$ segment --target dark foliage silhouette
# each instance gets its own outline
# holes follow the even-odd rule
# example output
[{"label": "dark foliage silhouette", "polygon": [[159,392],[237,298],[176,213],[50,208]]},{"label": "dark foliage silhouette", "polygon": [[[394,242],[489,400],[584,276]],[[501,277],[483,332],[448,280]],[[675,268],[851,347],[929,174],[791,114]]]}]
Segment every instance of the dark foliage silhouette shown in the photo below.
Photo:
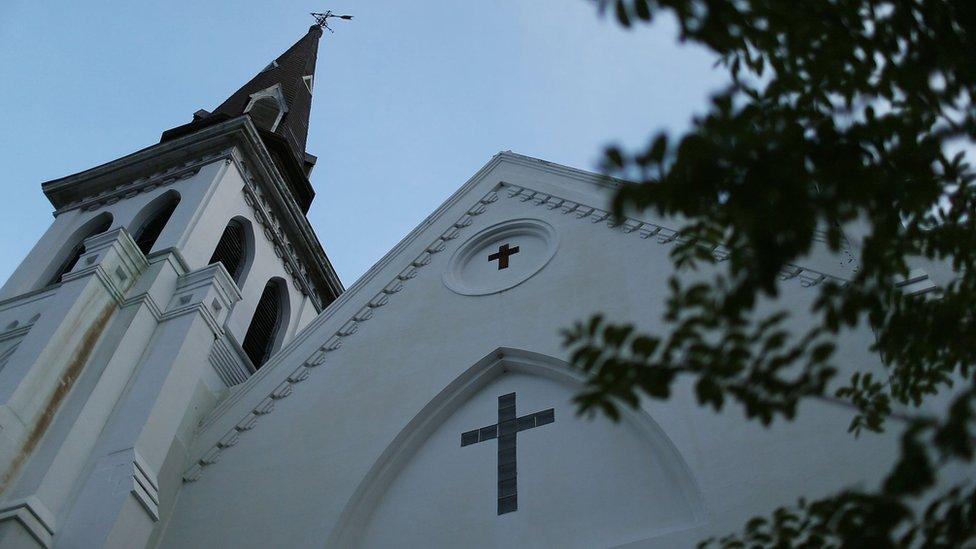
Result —
[{"label": "dark foliage silhouette", "polygon": [[[852,437],[864,431],[903,430],[900,455],[880,487],[848,490],[816,501],[804,500],[748,522],[741,532],[702,545],[766,547],[959,547],[975,543],[976,497],[972,483],[950,486],[942,480],[948,467],[973,468],[976,329],[976,185],[964,152],[976,136],[976,1],[886,0],[595,0],[598,9],[626,27],[640,27],[667,13],[679,22],[680,40],[696,43],[716,53],[731,79],[683,136],[656,135],[641,150],[606,149],[604,173],[625,180],[611,204],[617,217],[641,211],[684,221],[679,242],[671,254],[676,271],[669,281],[664,332],[651,334],[598,315],[572,326],[563,333],[574,366],[588,374],[588,385],[577,398],[580,410],[617,417],[619,406],[635,406],[642,397],[667,399],[677,378],[691,377],[698,403],[719,410],[733,402],[762,424],[794,419],[800,401],[814,399],[850,408]],[[855,275],[847,284],[829,280],[816,286],[817,298],[810,312],[756,306],[761,301],[776,304],[781,276],[808,254],[819,237],[835,253],[841,252],[847,228],[864,235]],[[883,359],[885,375],[860,372],[840,380],[833,341],[844,332],[868,324],[876,336],[873,348]],[[955,276],[934,295],[909,297],[896,284],[909,275],[908,260],[915,257],[947,262]],[[933,415],[920,406],[937,393],[952,395],[946,413]],[[814,315],[813,327],[801,334],[785,327],[790,314]],[[685,275],[698,269],[694,283]]]}]

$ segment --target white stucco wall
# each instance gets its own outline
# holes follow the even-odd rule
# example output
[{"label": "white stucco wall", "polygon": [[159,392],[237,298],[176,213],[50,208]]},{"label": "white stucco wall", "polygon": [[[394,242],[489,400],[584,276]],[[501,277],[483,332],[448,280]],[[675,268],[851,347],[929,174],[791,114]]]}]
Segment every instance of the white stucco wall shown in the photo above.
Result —
[{"label": "white stucco wall", "polygon": [[[720,415],[698,407],[688,383],[680,382],[671,401],[645,401],[641,410],[661,432],[661,439],[611,434],[618,428],[574,418],[568,390],[539,379],[511,376],[470,395],[458,387],[468,371],[501,346],[564,359],[558,330],[597,311],[652,331],[659,327],[670,267],[667,238],[612,227],[585,206],[602,206],[607,193],[579,172],[506,154],[495,160],[295,338],[294,342],[204,421],[191,455],[220,455],[213,463],[190,473],[171,521],[165,527],[159,547],[316,547],[361,542],[371,546],[408,545],[423,538],[427,520],[435,546],[493,546],[505,542],[522,546],[609,546],[628,542],[657,547],[691,546],[705,536],[738,530],[747,518],[793,502],[800,494],[815,497],[851,484],[874,482],[894,453],[895,435],[847,435],[849,412],[824,405],[804,404],[796,422],[765,427],[745,420],[735,404]],[[558,234],[558,251],[532,278],[499,293],[463,296],[448,289],[443,278],[453,253],[480,230],[514,219],[535,219],[552,226]],[[493,512],[491,441],[458,449],[460,430],[491,424],[491,404],[502,390],[526,395],[524,414],[551,401],[557,418],[553,424],[519,435],[520,511],[500,516]],[[838,363],[853,368],[877,368],[878,358],[869,352],[870,334],[863,330],[842,338]],[[817,291],[803,286],[816,271],[783,282],[783,305],[796,312],[799,327]],[[821,255],[805,267],[844,277],[848,258]],[[669,447],[687,467],[688,479],[656,464],[653,456]],[[701,514],[658,508],[685,500],[690,486],[700,499]],[[492,203],[478,202],[501,183],[537,190],[511,199],[503,186]],[[449,414],[431,411],[445,394],[456,392],[457,409]],[[638,489],[609,502],[606,490],[632,480]],[[565,199],[584,205],[567,213],[557,205]],[[562,498],[594,498],[577,508]],[[587,525],[586,535],[572,535],[575,523]],[[544,466],[566,471],[566,475],[546,475]],[[531,253],[512,257],[513,269]],[[626,505],[652,506],[635,514]],[[646,456],[634,455],[641,446],[651,449]]]},{"label": "white stucco wall", "polygon": [[[278,192],[260,177],[278,177],[248,119],[238,119],[142,151],[88,171],[45,184],[45,191],[60,207],[50,227],[0,291],[0,436],[1,483],[0,546],[145,546],[176,503],[182,475],[199,422],[223,398],[234,393],[228,372],[246,377],[245,358],[227,339],[242,341],[267,281],[280,278],[287,293],[285,326],[279,329],[278,346],[292,338],[317,312],[286,267],[293,242],[303,242],[286,220],[290,215],[275,200],[259,203],[244,197]],[[234,217],[253,227],[247,271],[239,288],[220,265],[207,265],[226,224]],[[179,201],[149,253],[143,254],[132,237],[161,206],[178,196]],[[60,283],[46,284],[82,240],[86,250]],[[242,174],[246,164],[255,172],[246,188]],[[112,219],[104,233],[92,234],[104,219]],[[256,221],[260,218],[277,227],[271,232]]]},{"label": "white stucco wall", "polygon": [[[219,160],[204,166],[194,175],[148,192],[138,193],[91,211],[72,209],[57,215],[49,228],[0,291],[0,300],[17,297],[27,292],[40,290],[75,245],[83,228],[95,218],[108,214],[112,216],[111,230],[123,226],[133,235],[139,229],[148,209],[154,209],[165,194],[179,193],[180,202],[153,247],[153,252],[171,248],[178,249],[192,271],[207,265],[226,225],[235,217],[245,219],[253,231],[253,256],[248,262],[250,269],[243,275],[242,299],[229,317],[225,328],[238,342],[242,342],[265,285],[273,278],[281,278],[288,292],[288,317],[281,343],[285,343],[315,316],[316,310],[310,299],[296,288],[251,208],[245,201],[242,189],[245,184],[235,164]],[[3,320],[2,306],[0,306],[0,325]]]}]

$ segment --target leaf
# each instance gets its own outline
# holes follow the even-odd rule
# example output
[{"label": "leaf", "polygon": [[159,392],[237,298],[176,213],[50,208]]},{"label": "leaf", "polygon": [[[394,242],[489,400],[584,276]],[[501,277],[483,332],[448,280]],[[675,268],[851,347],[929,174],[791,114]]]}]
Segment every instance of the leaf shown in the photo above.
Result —
[{"label": "leaf", "polygon": [[659,163],[663,160],[667,147],[667,138],[666,134],[660,134],[655,139],[648,153],[648,158],[654,162]]},{"label": "leaf", "polygon": [[624,0],[617,0],[616,5],[615,13],[618,21],[622,26],[626,27],[630,27],[630,21],[629,17]]},{"label": "leaf", "polygon": [[635,12],[638,18],[644,21],[650,21],[652,18],[648,0],[634,0],[634,6]]}]

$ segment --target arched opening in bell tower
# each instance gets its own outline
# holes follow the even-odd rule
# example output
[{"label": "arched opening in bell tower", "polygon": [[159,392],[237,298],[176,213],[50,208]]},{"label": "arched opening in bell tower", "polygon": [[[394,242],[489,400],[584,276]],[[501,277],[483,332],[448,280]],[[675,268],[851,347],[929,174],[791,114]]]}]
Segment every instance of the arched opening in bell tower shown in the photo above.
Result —
[{"label": "arched opening in bell tower", "polygon": [[146,206],[131,226],[137,227],[132,233],[134,240],[144,255],[148,255],[152,249],[179,203],[181,198],[177,191],[168,191]]},{"label": "arched opening in bell tower", "polygon": [[242,288],[253,254],[253,234],[249,222],[243,218],[235,217],[226,226],[208,264],[222,263],[227,271],[238,286],[238,288]]},{"label": "arched opening in bell tower", "polygon": [[254,313],[243,342],[242,347],[256,369],[261,367],[275,350],[279,348],[287,327],[289,312],[287,289],[284,281],[279,278],[273,278],[266,285]]},{"label": "arched opening in bell tower", "polygon": [[64,275],[72,271],[81,257],[85,252],[85,240],[91,237],[105,232],[111,227],[113,220],[112,214],[108,212],[103,212],[86,223],[69,239],[69,243],[58,256],[60,260],[55,259],[53,271],[50,276],[44,278],[45,282],[44,287],[60,283]]}]

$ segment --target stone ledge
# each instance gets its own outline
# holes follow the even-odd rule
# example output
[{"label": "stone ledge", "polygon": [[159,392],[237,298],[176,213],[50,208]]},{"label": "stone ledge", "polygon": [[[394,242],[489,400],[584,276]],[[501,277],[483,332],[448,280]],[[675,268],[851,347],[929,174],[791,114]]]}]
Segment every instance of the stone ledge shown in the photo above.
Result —
[{"label": "stone ledge", "polygon": [[38,498],[33,495],[23,499],[3,505],[0,509],[0,522],[9,521],[16,521],[43,547],[48,548],[52,546],[54,531],[54,516]]}]

